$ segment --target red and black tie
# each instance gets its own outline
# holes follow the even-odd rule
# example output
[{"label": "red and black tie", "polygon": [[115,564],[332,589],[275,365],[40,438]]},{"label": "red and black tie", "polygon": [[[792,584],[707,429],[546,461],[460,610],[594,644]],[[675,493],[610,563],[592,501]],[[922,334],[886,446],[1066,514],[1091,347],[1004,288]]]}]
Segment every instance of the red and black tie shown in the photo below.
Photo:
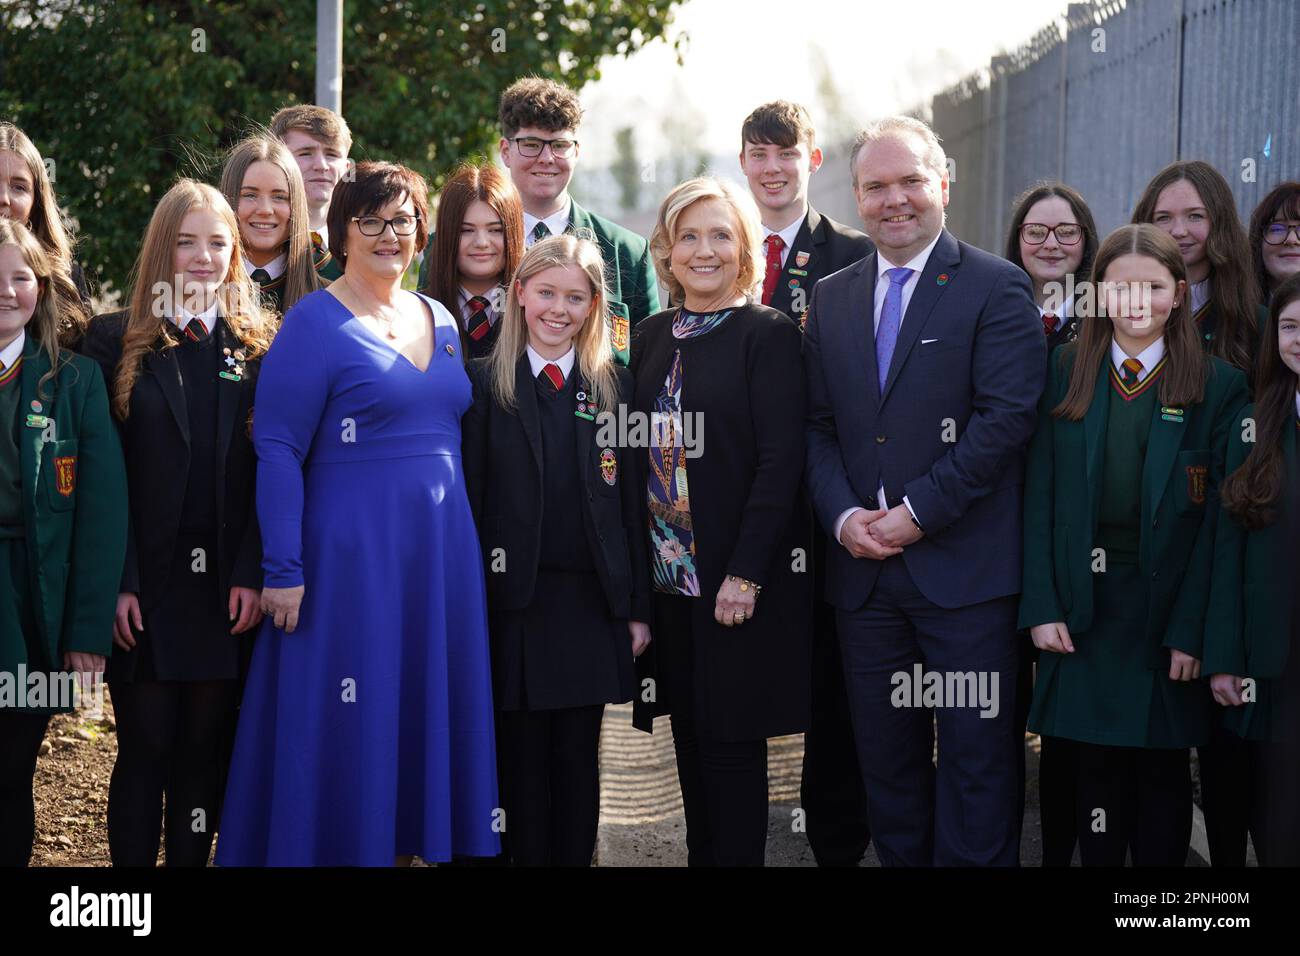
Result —
[{"label": "red and black tie", "polygon": [[480,296],[472,296],[467,303],[470,313],[467,319],[467,328],[469,337],[476,342],[482,340],[490,330],[490,323],[488,309],[490,304],[487,298]]},{"label": "red and black tie", "polygon": [[761,302],[765,305],[770,304],[782,270],[782,253],[786,244],[779,234],[772,233],[765,239],[766,249],[766,269],[762,292]]},{"label": "red and black tie", "polygon": [[1048,337],[1055,332],[1058,320],[1058,316],[1053,313],[1043,313],[1042,318],[1045,333]]},{"label": "red and black tie", "polygon": [[547,363],[543,368],[539,374],[538,379],[544,386],[548,386],[558,393],[564,386],[564,376],[559,366],[553,363]]},{"label": "red and black tie", "polygon": [[189,321],[184,330],[185,336],[191,340],[197,342],[206,339],[209,333],[206,326],[202,320],[198,318],[194,318]]}]

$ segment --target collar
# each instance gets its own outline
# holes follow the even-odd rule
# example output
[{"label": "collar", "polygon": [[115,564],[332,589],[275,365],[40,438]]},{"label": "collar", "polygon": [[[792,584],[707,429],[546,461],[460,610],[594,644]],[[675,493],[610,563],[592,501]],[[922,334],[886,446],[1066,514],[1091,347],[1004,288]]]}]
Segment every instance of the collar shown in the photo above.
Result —
[{"label": "collar", "polygon": [[[916,279],[924,269],[942,233],[942,229],[927,246],[911,260],[903,265],[913,271],[913,275],[908,278],[909,283]],[[877,282],[886,281],[884,277],[886,272],[897,267],[886,259],[884,255],[878,251],[877,258]]]},{"label": "collar", "polygon": [[1209,300],[1211,292],[1211,277],[1208,277],[1200,282],[1190,284],[1191,310],[1193,314],[1199,311]]},{"label": "collar", "polygon": [[[503,286],[497,285],[482,296],[489,302],[487,313],[490,325],[496,322],[500,315],[494,304],[498,302],[505,303],[505,291]],[[459,287],[458,302],[459,311],[462,316],[466,314],[468,303],[474,294],[468,291],[464,286]]]},{"label": "collar", "polygon": [[26,340],[25,329],[21,329],[14,340],[0,352],[0,367],[8,369],[22,356]]},{"label": "collar", "polygon": [[566,193],[564,206],[561,210],[541,220],[525,211],[524,216],[525,236],[530,243],[532,234],[539,220],[545,222],[552,236],[561,235],[567,230],[570,220],[573,205],[572,200]]},{"label": "collar", "polygon": [[324,247],[328,247],[328,229],[326,225],[323,225],[319,228],[310,231],[320,238],[320,244]]},{"label": "collar", "polygon": [[1300,419],[1300,390],[1298,390],[1295,397],[1297,414],[1297,418]]},{"label": "collar", "polygon": [[1055,314],[1057,317],[1056,329],[1058,330],[1068,323],[1073,316],[1073,300],[1068,298],[1063,300],[1061,309],[1055,310],[1050,310],[1044,307],[1039,307],[1040,314],[1045,317],[1049,314]]},{"label": "collar", "polygon": [[[552,361],[542,357],[530,345],[526,345],[526,352],[534,378],[540,374],[544,366]],[[567,353],[554,361],[559,367],[567,382],[574,366],[576,358],[575,349],[571,346]]]},{"label": "collar", "polygon": [[218,303],[214,302],[210,308],[199,314],[191,313],[181,306],[179,317],[172,317],[171,320],[177,327],[183,331],[192,319],[197,318],[202,321],[209,335],[212,334],[216,325],[219,313]]},{"label": "collar", "polygon": [[782,251],[783,259],[791,251],[798,234],[807,218],[807,211],[784,229],[778,231],[763,227],[763,241],[766,242],[767,237],[775,233],[780,236],[784,244]]},{"label": "collar", "polygon": [[[1144,366],[1138,374],[1139,382],[1145,379],[1148,374],[1159,364],[1165,353],[1165,344],[1162,336],[1144,350],[1135,358]],[[1124,361],[1129,357],[1112,337],[1111,350],[1112,362],[1116,370],[1120,370]]]},{"label": "collar", "polygon": [[284,253],[266,265],[259,267],[253,265],[246,257],[243,261],[246,272],[250,276],[255,269],[260,268],[267,272],[272,280],[279,278],[285,271],[287,267],[287,253]]}]

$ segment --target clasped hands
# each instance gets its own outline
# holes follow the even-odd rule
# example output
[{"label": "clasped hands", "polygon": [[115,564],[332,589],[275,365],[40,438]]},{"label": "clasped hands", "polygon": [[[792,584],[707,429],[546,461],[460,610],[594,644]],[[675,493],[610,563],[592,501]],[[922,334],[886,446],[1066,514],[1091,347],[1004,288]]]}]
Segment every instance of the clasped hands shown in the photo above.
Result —
[{"label": "clasped hands", "polygon": [[906,505],[901,504],[892,508],[874,510],[864,509],[854,512],[845,520],[840,532],[840,542],[853,557],[880,560],[901,553],[903,548],[918,541],[924,533],[916,526]]}]

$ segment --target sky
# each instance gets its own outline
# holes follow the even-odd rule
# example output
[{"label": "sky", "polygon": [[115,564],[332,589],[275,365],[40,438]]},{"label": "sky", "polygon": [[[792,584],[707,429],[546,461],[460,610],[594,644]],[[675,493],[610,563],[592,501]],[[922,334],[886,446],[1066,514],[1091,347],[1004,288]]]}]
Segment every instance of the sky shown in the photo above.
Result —
[{"label": "sky", "polygon": [[838,131],[818,85],[828,77],[843,103],[841,126],[915,107],[989,61],[991,55],[1013,49],[1065,13],[1066,0],[904,0],[892,3],[864,0],[689,0],[677,8],[669,39],[684,31],[690,36],[682,68],[677,65],[670,41],[657,40],[629,58],[609,57],[602,63],[602,77],[581,90],[585,111],[582,139],[583,163],[599,167],[612,161],[617,128],[635,125],[639,158],[660,158],[672,151],[662,123],[675,114],[680,128],[694,128],[704,155],[739,153],[738,129],[751,108],[775,98],[793,99],[808,106],[823,141]]}]

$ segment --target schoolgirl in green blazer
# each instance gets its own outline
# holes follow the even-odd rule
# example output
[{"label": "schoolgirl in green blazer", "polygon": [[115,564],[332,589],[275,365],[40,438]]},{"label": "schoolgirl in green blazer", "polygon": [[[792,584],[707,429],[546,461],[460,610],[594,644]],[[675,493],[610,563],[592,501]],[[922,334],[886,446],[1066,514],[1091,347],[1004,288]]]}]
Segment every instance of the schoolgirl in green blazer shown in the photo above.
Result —
[{"label": "schoolgirl in green blazer", "polygon": [[1224,725],[1249,743],[1249,778],[1238,783],[1249,788],[1251,831],[1260,864],[1300,866],[1300,655],[1296,648],[1300,627],[1300,606],[1293,581],[1300,539],[1300,441],[1300,275],[1284,280],[1274,292],[1268,314],[1269,346],[1260,356],[1256,403],[1244,409],[1230,438],[1222,508],[1218,520],[1212,584],[1206,630],[1204,666],[1215,700],[1228,709]]},{"label": "schoolgirl in green blazer", "polygon": [[79,297],[70,277],[22,224],[0,218],[0,866],[26,866],[34,837],[33,779],[37,756],[51,714],[73,709],[67,672],[77,672],[84,683],[98,681],[111,647],[112,622],[126,546],[126,490],[124,466],[100,370],[93,362],[58,347],[59,324],[78,325]]},{"label": "schoolgirl in green blazer", "polygon": [[1184,266],[1176,243],[1153,225],[1124,226],[1105,239],[1095,261],[1091,281],[1104,314],[1084,324],[1079,341],[1053,352],[1037,430],[1030,447],[1026,481],[1023,589],[1019,619],[1041,651],[1028,727],[1042,734],[1077,741],[1077,832],[1084,865],[1122,865],[1129,850],[1136,865],[1182,865],[1190,838],[1192,800],[1187,749],[1204,740],[1210,728],[1210,697],[1199,677],[1217,503],[1229,427],[1247,398],[1243,373],[1202,353],[1190,312]]}]

